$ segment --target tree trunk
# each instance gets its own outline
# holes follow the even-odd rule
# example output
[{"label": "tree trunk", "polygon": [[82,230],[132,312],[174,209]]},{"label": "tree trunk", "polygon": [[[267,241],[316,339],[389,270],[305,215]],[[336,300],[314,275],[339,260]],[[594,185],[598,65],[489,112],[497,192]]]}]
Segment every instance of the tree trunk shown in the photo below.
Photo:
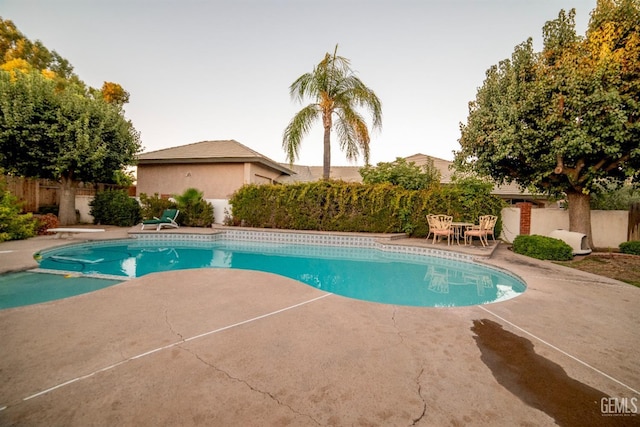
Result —
[{"label": "tree trunk", "polygon": [[591,195],[576,191],[568,191],[567,195],[569,210],[569,215],[570,231],[582,233],[587,236],[589,247],[593,249],[594,245],[593,245],[591,225],[590,196]]},{"label": "tree trunk", "polygon": [[69,225],[76,224],[76,218],[75,199],[77,183],[70,177],[63,176],[61,179],[61,189],[59,199],[59,209],[58,218],[60,225],[64,226]]},{"label": "tree trunk", "polygon": [[331,125],[327,126],[325,124],[324,129],[324,146],[323,169],[323,179],[327,181],[330,177],[331,152],[330,137]]}]

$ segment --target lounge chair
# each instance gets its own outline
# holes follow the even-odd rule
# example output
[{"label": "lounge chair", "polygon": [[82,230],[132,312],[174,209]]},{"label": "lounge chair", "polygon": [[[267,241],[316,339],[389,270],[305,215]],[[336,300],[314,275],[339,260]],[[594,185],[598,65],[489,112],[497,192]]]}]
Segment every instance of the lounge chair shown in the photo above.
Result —
[{"label": "lounge chair", "polygon": [[154,219],[146,220],[142,221],[142,225],[141,229],[144,230],[146,226],[156,226],[156,231],[158,231],[163,227],[167,227],[178,228],[179,226],[176,221],[179,211],[178,209],[166,209],[163,213],[160,218],[154,216]]},{"label": "lounge chair", "polygon": [[432,215],[427,219],[430,220],[430,234],[433,233],[433,239],[432,244],[435,244],[436,240],[443,236],[447,236],[447,244],[450,245],[450,241],[451,237],[454,233],[454,231],[451,224],[453,220],[453,216],[443,215]]}]

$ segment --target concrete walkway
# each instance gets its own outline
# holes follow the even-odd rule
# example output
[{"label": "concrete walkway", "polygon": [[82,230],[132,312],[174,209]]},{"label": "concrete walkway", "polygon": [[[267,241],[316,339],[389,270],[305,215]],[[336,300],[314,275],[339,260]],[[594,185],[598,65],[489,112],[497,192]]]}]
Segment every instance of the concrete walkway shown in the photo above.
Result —
[{"label": "concrete walkway", "polygon": [[[500,244],[484,262],[511,270],[526,280],[528,291],[513,300],[488,305],[456,308],[419,308],[370,303],[326,293],[287,278],[266,273],[220,269],[180,271],[149,275],[92,293],[36,305],[0,311],[0,425],[57,426],[191,426],[453,426],[640,425],[640,367],[636,357],[640,348],[640,289],[622,283],[514,254]],[[42,248],[88,239],[126,237],[128,229],[107,228],[107,232],[81,236],[69,240],[46,237],[0,244],[0,272],[33,267],[32,253]]]}]

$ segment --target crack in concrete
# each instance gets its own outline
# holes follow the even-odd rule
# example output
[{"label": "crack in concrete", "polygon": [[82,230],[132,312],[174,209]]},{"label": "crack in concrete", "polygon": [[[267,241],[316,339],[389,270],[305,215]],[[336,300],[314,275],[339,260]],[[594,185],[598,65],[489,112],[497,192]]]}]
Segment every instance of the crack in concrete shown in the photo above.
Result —
[{"label": "crack in concrete", "polygon": [[400,344],[404,345],[405,343],[404,337],[401,330],[398,326],[396,320],[397,307],[394,306],[393,311],[391,318],[393,325],[397,332],[397,334],[400,339]]},{"label": "crack in concrete", "polygon": [[205,365],[221,373],[231,380],[238,382],[243,384],[253,391],[269,397],[272,400],[280,406],[288,408],[292,412],[301,416],[306,417],[312,421],[317,425],[322,425],[320,422],[310,415],[301,412],[295,409],[291,406],[281,401],[270,392],[261,390],[255,387],[245,380],[241,378],[235,377],[226,371],[205,360],[192,350],[179,345],[178,347],[193,355],[196,359]]},{"label": "crack in concrete", "polygon": [[411,421],[413,421],[411,425],[415,426],[416,425],[425,417],[427,410],[427,402],[423,395],[422,394],[422,385],[420,381],[421,378],[424,372],[424,368],[422,368],[419,373],[415,380],[416,384],[417,384],[418,388],[417,392],[420,399],[423,403],[423,409],[421,414],[416,418]]},{"label": "crack in concrete", "polygon": [[[425,398],[422,394],[422,385],[420,381],[425,369],[422,367],[415,380],[417,387],[417,393],[419,398],[423,404],[422,411],[418,417],[412,420],[412,424],[411,425],[415,426],[425,417],[427,410],[427,402]],[[407,348],[409,351],[410,347],[406,344],[404,335],[403,334],[397,323],[396,317],[397,311],[397,307],[393,306],[393,312],[391,318],[393,325],[397,332],[397,334],[400,339],[400,344]]]},{"label": "crack in concrete", "polygon": [[181,341],[184,341],[185,340],[183,336],[183,335],[176,331],[174,329],[171,323],[168,318],[168,311],[169,310],[165,309],[165,322],[169,328],[170,332],[179,337]]}]

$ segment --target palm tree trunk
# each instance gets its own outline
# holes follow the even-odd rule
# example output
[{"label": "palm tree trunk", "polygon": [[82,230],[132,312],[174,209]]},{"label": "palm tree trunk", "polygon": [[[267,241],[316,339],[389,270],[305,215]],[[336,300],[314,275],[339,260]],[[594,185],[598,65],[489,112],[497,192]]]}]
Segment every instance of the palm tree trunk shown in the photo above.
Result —
[{"label": "palm tree trunk", "polygon": [[327,126],[325,123],[324,130],[324,146],[323,169],[323,179],[327,181],[330,177],[331,152],[330,137],[331,125]]}]

